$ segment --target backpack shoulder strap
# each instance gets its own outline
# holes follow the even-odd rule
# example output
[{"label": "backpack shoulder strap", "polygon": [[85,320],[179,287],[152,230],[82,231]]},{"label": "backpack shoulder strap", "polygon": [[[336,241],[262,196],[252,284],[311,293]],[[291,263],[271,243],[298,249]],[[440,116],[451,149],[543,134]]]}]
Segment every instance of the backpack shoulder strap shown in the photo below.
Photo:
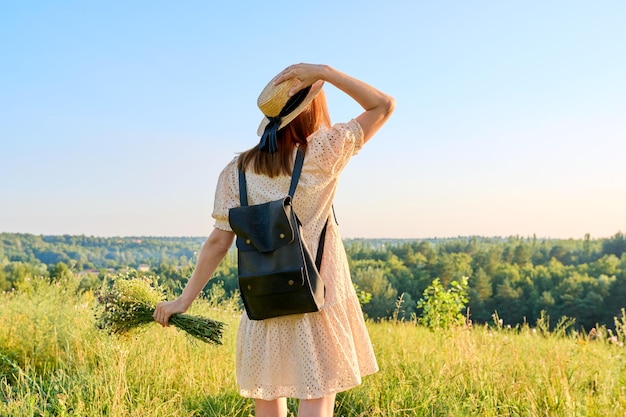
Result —
[{"label": "backpack shoulder strap", "polygon": [[292,172],[292,177],[289,192],[289,196],[293,198],[299,180],[303,165],[304,157],[304,152],[298,149]]},{"label": "backpack shoulder strap", "polygon": [[247,189],[247,185],[245,173],[246,172],[241,169],[238,170],[239,187],[240,205],[243,206],[248,206]]},{"label": "backpack shoulder strap", "polygon": [[[288,195],[293,198],[295,191],[297,187],[302,169],[304,158],[304,153],[298,149],[292,172],[292,176]],[[239,190],[240,204],[242,206],[248,206],[247,189],[247,185],[245,171],[238,169]]]}]

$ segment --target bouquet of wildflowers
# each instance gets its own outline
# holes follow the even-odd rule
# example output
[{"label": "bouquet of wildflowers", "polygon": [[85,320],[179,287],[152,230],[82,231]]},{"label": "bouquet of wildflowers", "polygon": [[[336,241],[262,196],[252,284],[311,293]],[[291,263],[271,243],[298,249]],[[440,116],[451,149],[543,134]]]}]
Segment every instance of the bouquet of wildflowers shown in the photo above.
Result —
[{"label": "bouquet of wildflowers", "polygon": [[[155,284],[146,278],[131,278],[122,276],[115,279],[111,288],[100,288],[95,294],[98,305],[96,312],[96,326],[113,334],[123,334],[138,327],[154,322],[153,313],[157,304],[163,300],[163,291]],[[168,322],[174,326],[184,331],[191,336],[206,343],[221,344],[222,331],[224,323],[203,317],[185,314],[173,314]]]}]

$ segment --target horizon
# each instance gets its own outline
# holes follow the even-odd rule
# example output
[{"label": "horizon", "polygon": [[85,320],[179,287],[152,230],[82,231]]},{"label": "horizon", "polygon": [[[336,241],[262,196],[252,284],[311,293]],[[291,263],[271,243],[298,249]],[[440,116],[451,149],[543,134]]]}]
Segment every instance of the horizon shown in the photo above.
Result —
[{"label": "horizon", "polygon": [[[419,237],[348,237],[342,236],[342,240],[346,241],[355,240],[387,240],[391,241],[395,240],[404,241],[416,240],[420,241],[433,240],[460,240],[483,239],[505,240],[509,239],[532,240],[550,241],[559,240],[585,240],[588,235],[590,240],[605,240],[625,235],[623,231],[620,230],[609,236],[595,237],[587,234],[581,237],[558,238],[554,237],[530,236],[511,235],[507,236],[497,236],[469,235],[447,236]],[[206,239],[208,236],[200,235],[109,235],[111,236],[101,235],[71,234],[45,234],[18,232],[12,232],[0,231],[0,234],[25,235],[39,237],[79,237],[105,239]]]}]

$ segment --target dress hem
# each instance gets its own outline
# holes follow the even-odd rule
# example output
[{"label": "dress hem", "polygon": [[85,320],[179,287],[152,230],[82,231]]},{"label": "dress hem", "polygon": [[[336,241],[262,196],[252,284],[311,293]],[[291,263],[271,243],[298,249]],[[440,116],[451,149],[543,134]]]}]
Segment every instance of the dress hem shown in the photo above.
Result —
[{"label": "dress hem", "polygon": [[[329,388],[321,393],[312,393],[298,392],[299,390],[295,387],[272,387],[271,391],[280,393],[277,395],[271,395],[265,396],[262,394],[255,394],[254,391],[259,391],[259,389],[245,389],[239,388],[239,393],[243,398],[259,399],[269,401],[281,398],[293,398],[301,400],[306,400],[322,398],[334,394],[347,391],[361,385],[363,378],[374,374],[380,371],[376,365],[375,369],[364,371],[360,376],[355,383],[339,387]],[[271,389],[266,389],[265,391],[269,391]]]}]

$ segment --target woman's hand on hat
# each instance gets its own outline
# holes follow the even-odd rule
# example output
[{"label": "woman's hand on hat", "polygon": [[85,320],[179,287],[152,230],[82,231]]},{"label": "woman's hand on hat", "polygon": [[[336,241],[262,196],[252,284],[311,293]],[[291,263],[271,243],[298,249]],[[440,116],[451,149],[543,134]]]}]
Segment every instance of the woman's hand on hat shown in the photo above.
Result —
[{"label": "woman's hand on hat", "polygon": [[292,79],[299,81],[292,86],[287,95],[292,96],[302,89],[311,85],[322,78],[326,66],[313,64],[300,63],[292,65],[284,69],[282,72],[278,74],[274,80],[274,85],[277,85],[285,81]]}]

